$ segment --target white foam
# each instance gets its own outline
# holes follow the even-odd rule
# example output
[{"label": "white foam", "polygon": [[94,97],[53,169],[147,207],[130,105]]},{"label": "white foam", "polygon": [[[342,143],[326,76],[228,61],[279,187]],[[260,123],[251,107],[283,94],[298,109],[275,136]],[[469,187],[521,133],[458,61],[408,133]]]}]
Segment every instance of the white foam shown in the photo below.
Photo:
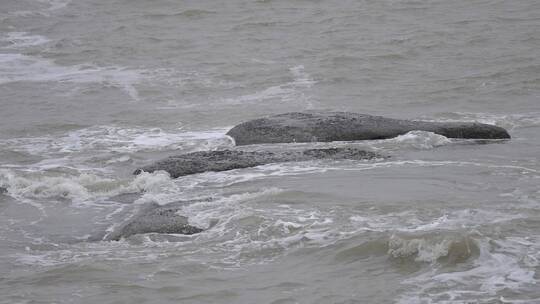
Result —
[{"label": "white foam", "polygon": [[[395,235],[393,235],[388,242],[388,254],[395,258],[405,258],[413,256],[416,262],[423,262],[434,263],[440,258],[448,256],[452,245],[463,240],[452,238],[451,237],[439,239],[429,238],[419,238],[405,239]],[[470,254],[471,250],[469,248],[468,253]]]},{"label": "white foam", "polygon": [[111,126],[94,126],[87,128],[71,131],[57,137],[41,137],[0,140],[0,144],[3,144],[13,151],[22,151],[36,155],[52,155],[60,153],[91,152],[108,152],[129,153],[141,151],[149,151],[191,149],[213,149],[219,147],[228,147],[233,145],[231,138],[225,135],[227,128],[222,128],[205,131],[186,131],[179,129],[166,131],[159,128],[142,128]]},{"label": "white foam", "polygon": [[289,69],[292,74],[293,74],[294,78],[293,83],[292,81],[291,85],[298,88],[311,88],[314,84],[318,83],[311,77],[311,75],[306,72],[305,73],[305,69],[303,65],[299,65],[293,67]]},{"label": "white foam", "polygon": [[0,37],[0,45],[8,44],[2,48],[9,49],[17,49],[31,47],[41,45],[49,42],[50,40],[44,36],[36,35],[32,35],[26,32],[9,32]]},{"label": "white foam", "polygon": [[382,214],[372,214],[368,216],[355,215],[348,217],[352,225],[358,229],[364,229],[368,231],[387,232],[418,233],[425,233],[433,231],[459,231],[465,229],[478,229],[487,224],[500,223],[506,223],[518,219],[524,218],[525,214],[509,214],[508,212],[492,210],[476,209],[470,209],[441,211],[441,215],[430,220],[421,219],[418,215],[416,211],[407,211]]},{"label": "white foam", "polygon": [[[255,167],[219,172],[207,172],[199,174],[184,176],[177,179],[177,183],[182,184],[184,191],[198,191],[210,187],[227,187],[239,183],[277,177],[322,173],[332,171],[356,171],[375,170],[396,167],[441,167],[446,166],[469,167],[473,166],[479,167],[499,169],[511,172],[515,172],[521,175],[525,173],[537,173],[534,169],[517,166],[500,165],[488,163],[465,162],[453,161],[428,161],[416,160],[406,161],[397,160],[389,161],[385,160],[377,161],[368,160],[362,161],[348,161],[338,162],[321,160],[323,161],[312,161],[268,164]],[[466,216],[467,210],[462,210],[463,214],[458,214],[454,216]],[[441,224],[444,220],[445,219],[441,219]]]},{"label": "white foam", "polygon": [[[407,287],[408,291],[399,299],[398,303],[416,303],[421,302],[432,303],[438,303],[443,299],[453,299],[452,303],[460,303],[472,297],[486,302],[494,301],[503,290],[510,290],[516,292],[534,289],[536,285],[534,266],[523,263],[525,257],[533,260],[537,258],[539,248],[538,243],[528,242],[523,242],[522,238],[508,238],[501,240],[495,240],[489,237],[474,238],[481,255],[474,260],[474,264],[466,270],[451,272],[442,271],[437,267],[432,267],[430,271],[408,279],[404,283],[415,287]],[[507,299],[510,303],[515,302]]]},{"label": "white foam", "polygon": [[8,169],[0,169],[0,186],[5,187],[8,191],[9,195],[19,199],[33,199],[60,198],[69,200],[78,203],[84,203],[89,206],[96,200],[124,193],[136,193],[143,192],[148,196],[153,196],[171,191],[175,191],[177,196],[178,188],[168,174],[162,171],[151,173],[144,172],[136,176],[132,179],[117,179],[109,178],[90,173],[72,174],[61,174],[42,171],[26,172]]},{"label": "white foam", "polygon": [[443,146],[451,143],[452,141],[446,137],[432,132],[422,131],[412,131],[402,135],[398,136],[394,138],[383,141],[384,144],[388,144],[388,143],[397,145],[399,148],[406,147],[410,147],[423,150],[426,149],[432,149],[436,147]]},{"label": "white foam", "polygon": [[[464,245],[467,251],[469,239],[464,240],[459,232],[437,237],[441,231],[462,231],[466,229],[474,229],[494,220],[503,223],[516,218],[501,212],[493,212],[488,215],[481,212],[472,212],[473,217],[461,218],[461,210],[450,212],[430,222],[420,218],[416,211],[378,214],[376,212],[363,210],[362,215],[349,215],[351,211],[346,208],[333,207],[328,210],[303,206],[266,204],[262,210],[258,208],[256,202],[267,196],[279,195],[284,190],[272,188],[256,192],[221,196],[217,192],[215,200],[207,201],[186,205],[181,213],[189,217],[191,223],[201,227],[213,226],[198,237],[197,242],[202,243],[219,240],[219,244],[212,248],[212,253],[223,252],[220,256],[237,265],[249,262],[245,260],[244,254],[267,250],[274,253],[261,259],[276,257],[291,248],[302,244],[314,246],[327,246],[348,238],[370,231],[376,231],[393,235],[398,230],[400,234],[413,235],[406,239],[398,236],[390,237],[388,255],[395,257],[412,257],[415,261],[423,263],[435,263],[441,258],[447,256],[455,244]],[[341,219],[351,218],[349,224]],[[211,223],[215,221],[219,222],[214,227]],[[471,248],[464,254],[471,254]]]},{"label": "white foam", "polygon": [[211,244],[212,256],[204,255],[205,262],[219,259],[220,263],[227,262],[229,266],[239,266],[249,263],[265,263],[274,259],[282,254],[287,250],[304,242],[327,245],[339,239],[339,232],[331,228],[336,225],[332,217],[325,214],[315,208],[295,208],[285,205],[270,205],[260,209],[255,202],[265,198],[278,195],[284,191],[277,188],[269,188],[254,192],[221,196],[211,201],[206,201],[190,204],[183,207],[181,214],[186,215],[192,224],[201,227],[212,227],[197,237],[197,244]]},{"label": "white foam", "polygon": [[403,166],[426,167],[454,166],[461,167],[471,167],[469,166],[504,169],[516,171],[522,174],[527,173],[538,173],[538,170],[521,166],[505,165],[501,165],[489,163],[458,161],[436,161],[414,160],[396,160],[394,161],[390,161],[355,163],[355,166],[350,166],[346,168],[342,168],[341,170],[355,171],[370,170],[380,168],[396,167]]},{"label": "white foam", "polygon": [[139,95],[134,85],[144,80],[143,71],[113,66],[105,67],[101,67],[90,65],[61,66],[48,59],[38,57],[19,54],[0,54],[0,84],[16,82],[50,82],[77,83],[81,84],[90,83],[103,83],[118,87],[122,89],[135,101],[139,100]]},{"label": "white foam", "polygon": [[314,162],[300,162],[296,163],[280,163],[264,165],[251,168],[238,169],[220,172],[208,172],[180,177],[176,179],[177,183],[182,185],[182,188],[186,191],[198,191],[210,187],[217,187],[221,188],[249,181],[254,181],[267,178],[294,175],[323,172],[329,170],[322,164],[318,164]]},{"label": "white foam", "polygon": [[[275,204],[273,196],[281,195],[285,190],[277,188],[268,188],[246,193],[225,194],[202,181],[213,176],[209,175],[199,175],[194,192],[200,194],[208,185],[209,195],[215,199],[185,205],[179,213],[188,217],[191,224],[204,228],[212,227],[200,234],[174,242],[153,241],[149,236],[141,236],[136,244],[125,241],[118,242],[77,245],[72,252],[29,253],[19,257],[19,262],[33,264],[53,264],[107,257],[145,260],[152,259],[158,247],[162,256],[182,254],[183,259],[200,262],[220,269],[241,267],[254,263],[267,263],[298,247],[309,246],[324,247],[369,231],[378,231],[388,236],[389,256],[396,258],[410,258],[419,263],[431,263],[431,268],[439,270],[437,260],[449,255],[452,246],[483,238],[476,233],[471,241],[469,236],[461,237],[460,231],[473,231],[486,223],[510,221],[516,217],[495,210],[489,213],[478,210],[441,212],[429,219],[422,218],[415,209],[392,213],[380,213],[375,209],[363,210],[351,215],[351,210],[329,203],[330,208],[281,204]],[[468,292],[458,282],[468,282],[473,279],[483,284],[482,292],[498,292],[502,284],[508,287],[522,288],[524,284],[532,284],[531,275],[527,267],[538,265],[538,240],[515,238],[497,248],[505,248],[509,253],[496,253],[513,257],[508,260],[502,260],[509,268],[495,270],[495,262],[501,262],[497,256],[492,254],[493,248],[489,246],[487,257],[475,258],[476,267],[471,270],[447,274],[437,271],[416,275],[405,283],[410,285],[409,292],[400,299],[400,303],[412,303],[411,299],[428,299],[451,295],[459,299],[458,292]],[[149,201],[164,203],[189,198],[190,194],[186,193],[194,184],[195,179],[170,179],[166,173],[158,172],[152,174],[144,173],[120,188],[127,192],[144,190]],[[430,288],[442,288],[441,295],[434,295]],[[511,260],[521,251],[519,261]],[[452,231],[449,236],[444,231]]]},{"label": "white foam", "polygon": [[253,103],[258,103],[269,100],[279,100],[285,103],[304,103],[309,108],[313,107],[311,99],[306,95],[305,91],[310,89],[316,82],[316,81],[312,79],[310,75],[304,71],[304,67],[300,65],[299,66],[291,67],[289,70],[293,76],[293,80],[284,84],[269,87],[261,91],[233,98],[222,99],[220,102],[232,105],[239,105]]},{"label": "white foam", "polygon": [[[139,101],[141,98],[136,86],[142,84],[153,86],[157,86],[165,84],[172,86],[200,86],[208,88],[221,87],[231,87],[236,85],[228,82],[214,80],[210,77],[196,72],[184,72],[173,69],[147,69],[116,66],[100,66],[93,64],[79,64],[67,66],[58,64],[52,60],[36,56],[31,56],[18,53],[2,53],[0,57],[0,84],[16,82],[52,82],[82,84],[100,84],[121,89],[130,96],[132,101]],[[8,44],[7,48],[20,49],[31,46],[35,46],[49,41],[46,37],[17,32],[9,34],[1,40]]]},{"label": "white foam", "polygon": [[70,3],[71,3],[71,0],[36,0],[39,2],[49,5],[48,10],[51,11],[58,10],[64,8]]},{"label": "white foam", "polygon": [[164,188],[172,186],[172,180],[169,174],[165,172],[161,171],[156,172],[152,173],[143,172],[135,177],[128,187],[123,190],[127,193],[134,192],[158,192],[163,190]]},{"label": "white foam", "polygon": [[106,181],[93,175],[82,174],[78,176],[47,176],[39,173],[35,174],[21,174],[11,170],[3,169],[0,172],[0,184],[7,188],[10,195],[15,197],[32,198],[46,198],[59,197],[73,200],[82,201],[86,200],[90,198],[89,190],[85,187],[90,185]]}]

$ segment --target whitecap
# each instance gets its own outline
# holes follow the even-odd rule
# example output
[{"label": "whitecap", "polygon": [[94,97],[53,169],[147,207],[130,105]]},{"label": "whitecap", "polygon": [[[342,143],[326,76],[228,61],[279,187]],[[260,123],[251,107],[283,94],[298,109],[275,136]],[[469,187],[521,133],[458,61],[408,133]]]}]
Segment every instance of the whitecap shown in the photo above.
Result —
[{"label": "whitecap", "polygon": [[426,149],[433,149],[433,148],[450,144],[452,141],[448,138],[442,135],[436,134],[432,132],[422,131],[411,131],[403,135],[400,135],[394,138],[389,139],[379,142],[383,145],[387,145],[387,144],[400,146],[398,148],[409,147],[422,150]]},{"label": "whitecap", "polygon": [[203,131],[187,131],[182,129],[170,130],[164,130],[160,128],[106,126],[97,126],[71,131],[59,136],[23,138],[0,140],[1,144],[13,151],[20,151],[36,155],[52,155],[66,153],[89,152],[107,152],[130,153],[142,151],[150,151],[192,149],[211,149],[219,147],[228,147],[233,145],[232,139],[224,134],[229,128],[220,128]]},{"label": "whitecap", "polygon": [[16,198],[20,197],[23,198],[64,198],[79,201],[85,201],[91,197],[90,192],[87,186],[105,181],[110,182],[110,180],[105,180],[94,175],[82,174],[78,176],[48,176],[41,173],[24,173],[2,168],[0,171],[0,184],[7,188],[10,195]]},{"label": "whitecap", "polygon": [[163,171],[156,171],[158,172],[151,173],[143,172],[135,177],[131,183],[126,187],[121,190],[125,193],[138,192],[146,192],[151,193],[162,192],[166,188],[174,188],[172,179],[171,179],[169,174]]},{"label": "whitecap", "polygon": [[407,292],[398,299],[397,303],[439,302],[444,299],[452,299],[454,303],[466,302],[472,297],[486,302],[495,301],[500,293],[506,290],[517,292],[535,289],[537,282],[535,275],[534,267],[523,262],[523,256],[537,258],[539,248],[536,243],[523,242],[522,238],[509,238],[498,240],[487,237],[481,237],[474,240],[479,251],[479,255],[471,266],[466,270],[450,272],[444,271],[439,267],[434,267],[428,271],[404,281],[408,286]]},{"label": "whitecap", "polygon": [[388,254],[394,258],[408,258],[413,257],[415,261],[419,262],[434,263],[443,257],[447,257],[452,254],[457,256],[462,259],[467,258],[473,253],[474,241],[467,237],[463,237],[451,235],[446,235],[442,237],[435,237],[432,235],[406,238],[398,236],[394,234],[390,238],[388,242]]},{"label": "whitecap", "polygon": [[132,178],[122,179],[110,178],[91,173],[60,174],[46,171],[22,171],[10,169],[0,169],[0,186],[5,187],[7,189],[10,196],[26,201],[30,200],[49,199],[65,199],[77,203],[81,206],[90,205],[96,201],[124,193],[144,193],[149,196],[165,193],[168,191],[172,191],[176,193],[178,188],[168,174],[162,171],[151,173],[144,172]]}]

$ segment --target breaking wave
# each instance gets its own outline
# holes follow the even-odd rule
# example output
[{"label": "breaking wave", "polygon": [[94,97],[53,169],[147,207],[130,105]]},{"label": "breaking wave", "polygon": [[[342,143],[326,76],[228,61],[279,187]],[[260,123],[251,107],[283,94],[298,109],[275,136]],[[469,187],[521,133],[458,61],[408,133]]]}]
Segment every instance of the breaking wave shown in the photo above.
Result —
[{"label": "breaking wave", "polygon": [[410,148],[422,150],[426,150],[435,148],[441,146],[447,145],[453,143],[450,139],[444,136],[436,134],[432,132],[422,131],[412,131],[402,135],[400,135],[394,138],[386,140],[380,142],[379,145],[383,146],[387,146],[394,145],[400,148]]},{"label": "breaking wave", "polygon": [[23,151],[32,154],[42,155],[43,153],[48,154],[84,152],[109,152],[130,153],[142,151],[177,150],[192,148],[203,149],[213,149],[221,146],[225,147],[233,145],[232,139],[225,135],[226,129],[219,129],[204,131],[165,130],[158,128],[138,128],[114,126],[96,126],[72,131],[56,137],[42,137],[7,139],[0,142],[13,151]]}]

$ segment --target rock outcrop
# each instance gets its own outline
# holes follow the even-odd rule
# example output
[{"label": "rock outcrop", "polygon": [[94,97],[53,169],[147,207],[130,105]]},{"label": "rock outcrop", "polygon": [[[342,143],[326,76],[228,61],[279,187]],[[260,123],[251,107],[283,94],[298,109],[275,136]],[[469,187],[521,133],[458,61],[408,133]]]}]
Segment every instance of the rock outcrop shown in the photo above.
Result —
[{"label": "rock outcrop", "polygon": [[[247,121],[236,126],[227,133],[239,145],[274,143],[348,141],[383,139],[395,137],[415,130],[432,132],[451,138],[484,139],[507,139],[511,137],[505,129],[492,125],[477,123],[455,122],[436,122],[401,120],[369,115],[345,112],[310,112],[306,113],[288,113]],[[216,172],[257,166],[272,163],[326,159],[341,160],[363,160],[383,157],[375,153],[351,147],[276,151],[257,151],[227,150],[195,152],[171,157],[158,161],[154,164],[137,169],[133,174],[163,170],[169,173],[171,177],[175,178],[187,175],[212,171]],[[104,238],[106,240],[117,240],[137,234],[150,233],[181,234],[189,235],[201,232],[200,228],[189,225],[187,218],[178,214],[182,204],[178,202],[163,206],[153,204],[145,208],[136,216]],[[121,202],[131,202],[141,194],[127,194],[112,199]]]},{"label": "rock outcrop", "polygon": [[143,171],[148,172],[163,170],[167,172],[174,178],[187,175],[211,171],[217,172],[235,169],[245,168],[272,163],[298,161],[305,161],[323,159],[344,159],[357,160],[370,159],[383,157],[375,153],[355,148],[347,147],[343,148],[310,149],[299,151],[284,151],[280,152],[260,151],[223,150],[217,151],[206,151],[196,152],[170,157],[159,161],[154,164],[137,169],[133,174],[138,174]]},{"label": "rock outcrop", "polygon": [[182,234],[189,235],[198,233],[203,231],[203,229],[189,225],[186,217],[177,214],[181,205],[173,203],[163,206],[154,203],[140,211],[135,217],[105,237],[105,240],[114,240],[116,241],[137,234],[153,233],[174,234]]},{"label": "rock outcrop", "polygon": [[[286,113],[248,121],[235,126],[226,134],[234,138],[236,145],[275,143],[347,141],[384,139],[398,136],[415,130],[432,132],[451,138],[486,139],[507,139],[511,136],[502,128],[492,125],[477,123],[453,122],[436,122],[401,120],[355,113],[341,112],[309,112],[307,113]],[[163,170],[169,173],[171,177],[175,178],[187,175],[212,171],[223,171],[257,166],[272,163],[326,159],[343,160],[363,160],[383,157],[375,153],[351,147],[276,151],[256,151],[228,150],[195,152],[171,157],[158,161],[154,164],[137,169],[133,174]],[[179,202],[161,206],[153,204],[140,211],[138,215],[105,237],[104,240],[117,240],[137,234],[150,233],[181,234],[189,235],[201,232],[200,228],[189,225],[187,218],[178,214],[183,203]],[[118,196],[110,199],[127,204],[138,198],[141,194],[133,193]]]},{"label": "rock outcrop", "polygon": [[395,137],[415,130],[432,132],[451,138],[482,139],[507,139],[511,137],[506,130],[497,126],[479,123],[459,122],[436,122],[403,120],[346,112],[309,112],[305,113],[293,112],[248,121],[240,124],[231,129],[227,134],[233,138],[237,145],[272,143],[310,142],[348,141],[383,139]]}]

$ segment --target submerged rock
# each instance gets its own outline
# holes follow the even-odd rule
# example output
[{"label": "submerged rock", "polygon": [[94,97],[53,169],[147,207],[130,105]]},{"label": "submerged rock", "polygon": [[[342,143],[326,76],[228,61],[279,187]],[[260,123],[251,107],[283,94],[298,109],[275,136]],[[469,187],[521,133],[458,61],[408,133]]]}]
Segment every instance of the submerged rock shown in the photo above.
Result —
[{"label": "submerged rock", "polygon": [[105,240],[119,240],[137,234],[153,233],[176,234],[180,234],[189,235],[198,233],[204,231],[202,229],[188,224],[188,219],[184,216],[178,215],[178,211],[180,210],[180,205],[173,203],[163,206],[154,203],[142,210],[139,214],[115,231],[105,237]]},{"label": "submerged rock", "polygon": [[384,139],[395,137],[415,130],[432,132],[451,138],[484,139],[507,139],[511,137],[506,130],[497,126],[479,123],[459,122],[436,122],[403,120],[346,112],[310,112],[306,113],[294,112],[266,117],[245,122],[234,127],[226,134],[234,138],[236,145],[243,145],[269,143],[312,142],[346,141]]},{"label": "submerged rock", "polygon": [[124,204],[131,204],[141,197],[143,194],[143,192],[133,192],[131,193],[125,193],[119,194],[109,198],[110,201],[116,202]]},{"label": "submerged rock", "polygon": [[308,149],[301,151],[285,151],[281,152],[259,151],[254,152],[248,151],[233,150],[205,151],[191,153],[167,158],[159,161],[154,164],[137,169],[133,174],[138,174],[142,172],[151,172],[162,170],[167,172],[174,178],[182,176],[210,171],[223,171],[235,169],[252,167],[272,163],[298,161],[304,161],[322,159],[341,159],[360,160],[377,158],[382,156],[375,153],[355,148],[349,148]]}]

